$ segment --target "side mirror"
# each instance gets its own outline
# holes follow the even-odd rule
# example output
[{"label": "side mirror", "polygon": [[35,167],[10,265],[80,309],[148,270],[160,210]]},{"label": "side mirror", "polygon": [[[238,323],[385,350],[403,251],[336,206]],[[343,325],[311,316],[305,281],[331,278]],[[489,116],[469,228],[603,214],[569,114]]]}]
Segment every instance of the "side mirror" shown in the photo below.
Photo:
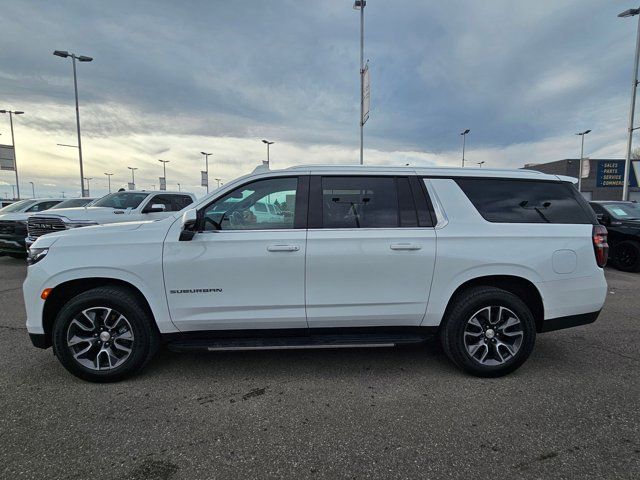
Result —
[{"label": "side mirror", "polygon": [[155,213],[162,212],[166,211],[166,205],[162,204],[153,204],[149,207],[145,208],[144,213]]},{"label": "side mirror", "polygon": [[601,214],[597,214],[597,218],[600,224],[605,225],[605,226],[610,224],[611,222],[611,217],[608,215],[603,213]]},{"label": "side mirror", "polygon": [[195,235],[196,231],[197,223],[197,209],[188,209],[183,213],[181,223],[182,221],[182,228],[179,239],[181,241],[188,241],[192,240]]}]

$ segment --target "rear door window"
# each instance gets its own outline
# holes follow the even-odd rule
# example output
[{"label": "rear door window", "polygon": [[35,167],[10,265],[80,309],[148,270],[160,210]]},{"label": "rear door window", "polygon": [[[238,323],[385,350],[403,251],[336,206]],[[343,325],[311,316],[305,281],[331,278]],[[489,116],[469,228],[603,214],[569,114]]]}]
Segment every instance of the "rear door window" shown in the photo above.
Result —
[{"label": "rear door window", "polygon": [[513,179],[457,178],[456,182],[483,217],[489,222],[506,223],[544,223],[567,224],[592,224],[597,223],[595,215],[586,202],[572,185],[566,182],[536,181]]},{"label": "rear door window", "polygon": [[324,228],[394,228],[399,226],[398,198],[395,183],[395,177],[372,177],[355,176],[351,177],[322,177],[322,220]]}]

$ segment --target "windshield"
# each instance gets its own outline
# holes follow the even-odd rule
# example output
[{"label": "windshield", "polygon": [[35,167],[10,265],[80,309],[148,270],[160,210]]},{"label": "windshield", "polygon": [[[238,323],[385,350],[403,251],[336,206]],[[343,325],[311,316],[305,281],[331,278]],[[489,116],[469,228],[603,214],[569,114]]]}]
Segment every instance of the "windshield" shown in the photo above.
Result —
[{"label": "windshield", "polygon": [[108,194],[91,205],[97,207],[104,207],[120,209],[125,209],[129,208],[136,209],[149,194],[147,193],[121,192]]},{"label": "windshield", "polygon": [[62,202],[55,206],[56,209],[66,208],[81,207],[89,204],[95,199],[87,198],[76,198],[72,199],[69,199]]},{"label": "windshield", "polygon": [[610,215],[617,219],[623,220],[636,219],[640,219],[640,204],[634,203],[616,203],[614,204],[604,204],[602,205],[607,211]]},{"label": "windshield", "polygon": [[36,203],[35,200],[23,200],[19,201],[0,209],[0,213],[5,214],[3,213],[19,212],[23,210]]}]

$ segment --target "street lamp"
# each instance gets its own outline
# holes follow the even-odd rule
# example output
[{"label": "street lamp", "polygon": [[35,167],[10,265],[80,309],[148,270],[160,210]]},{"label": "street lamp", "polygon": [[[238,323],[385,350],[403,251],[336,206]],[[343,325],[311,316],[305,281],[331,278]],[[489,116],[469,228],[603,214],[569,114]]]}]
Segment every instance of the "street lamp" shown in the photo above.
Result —
[{"label": "street lamp", "polygon": [[211,153],[207,153],[203,151],[200,153],[203,154],[205,157],[205,162],[206,182],[206,192],[208,195],[209,191],[209,184],[208,177],[209,179],[208,172],[209,174],[208,165],[208,157],[213,154]]},{"label": "street lamp", "polygon": [[[161,159],[157,160],[163,164],[163,175],[165,183],[165,191],[166,189],[166,163],[167,163],[171,162],[166,160],[159,160]],[[162,185],[159,186],[162,187]],[[160,188],[161,190],[163,189],[161,188]]]},{"label": "street lamp", "polygon": [[135,190],[135,173],[133,172],[139,168],[135,167],[126,167],[131,170],[132,176],[132,182],[133,190]]},{"label": "street lamp", "polygon": [[35,198],[35,191],[34,182],[32,181],[28,182],[31,184],[32,188],[32,198],[36,199]]},{"label": "street lamp", "polygon": [[2,109],[4,110],[0,110],[0,113],[9,114],[11,134],[14,160],[13,165],[15,173],[16,180],[17,198],[19,201],[20,197],[18,174],[16,155],[15,148],[15,142],[14,135],[13,122],[12,118],[14,114],[17,115],[25,114],[23,111],[14,111],[8,110]]},{"label": "street lamp", "polygon": [[108,178],[108,192],[111,193],[111,176],[115,175],[112,173],[104,173]]},{"label": "street lamp", "polygon": [[217,178],[213,179],[217,181],[217,188],[221,187],[220,186],[221,179],[219,178]]},{"label": "street lamp", "polygon": [[78,146],[80,170],[80,175],[82,190],[82,197],[89,196],[84,193],[82,150],[81,143],[81,134],[79,114],[77,79],[76,66],[76,60],[83,62],[91,62],[94,58],[86,56],[79,55],[65,51],[55,50],[52,55],[64,58],[72,57],[72,59],[74,82],[75,99],[76,119],[77,126]]},{"label": "street lamp", "polygon": [[476,163],[479,165],[479,168],[482,168],[482,166],[485,162],[486,161],[481,161]]},{"label": "street lamp", "polygon": [[366,6],[366,0],[355,0],[353,7],[356,10],[360,10],[360,94],[360,126],[360,164],[363,165],[363,140],[364,118],[364,77],[365,73],[364,62],[364,9]]},{"label": "street lamp", "polygon": [[262,143],[266,144],[267,148],[267,165],[270,169],[270,145],[274,144],[276,142],[265,140],[267,139],[262,139]]},{"label": "street lamp", "polygon": [[583,162],[584,152],[584,136],[592,131],[590,129],[582,132],[576,133],[575,135],[581,136],[581,150],[579,164],[578,187],[578,191],[581,192],[583,165],[582,167]]},{"label": "street lamp", "polygon": [[460,133],[460,136],[461,134],[463,140],[462,145],[462,168],[464,168],[465,164],[465,153],[466,139],[466,135],[470,133],[470,129],[467,129]]},{"label": "street lamp", "polygon": [[[640,55],[640,15],[638,21],[636,44],[635,57],[633,70],[631,102],[629,117],[627,147],[624,174],[622,200],[624,201],[628,200],[628,189],[631,161],[631,155],[634,126],[634,120],[636,97],[636,92],[638,81],[638,66]],[[630,9],[618,14],[618,17],[623,18],[635,16],[640,14],[640,8],[635,9]]]},{"label": "street lamp", "polygon": [[179,182],[177,184],[178,188],[179,193],[181,190],[181,185]]},{"label": "street lamp", "polygon": [[[84,179],[86,180],[87,184],[87,198],[90,194],[90,180],[94,179],[92,178],[94,177],[85,177]],[[83,186],[84,188],[84,185]]]}]

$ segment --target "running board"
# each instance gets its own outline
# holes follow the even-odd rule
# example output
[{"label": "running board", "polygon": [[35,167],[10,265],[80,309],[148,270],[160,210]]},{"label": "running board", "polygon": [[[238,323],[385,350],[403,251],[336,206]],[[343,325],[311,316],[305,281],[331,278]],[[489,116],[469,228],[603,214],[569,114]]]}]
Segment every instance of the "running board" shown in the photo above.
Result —
[{"label": "running board", "polygon": [[414,345],[423,343],[431,338],[431,335],[404,334],[395,335],[391,334],[382,335],[368,334],[360,335],[320,335],[289,337],[243,338],[179,339],[167,342],[168,349],[175,352],[208,351],[236,351],[261,350],[322,349],[371,348],[393,347],[403,345]]}]

